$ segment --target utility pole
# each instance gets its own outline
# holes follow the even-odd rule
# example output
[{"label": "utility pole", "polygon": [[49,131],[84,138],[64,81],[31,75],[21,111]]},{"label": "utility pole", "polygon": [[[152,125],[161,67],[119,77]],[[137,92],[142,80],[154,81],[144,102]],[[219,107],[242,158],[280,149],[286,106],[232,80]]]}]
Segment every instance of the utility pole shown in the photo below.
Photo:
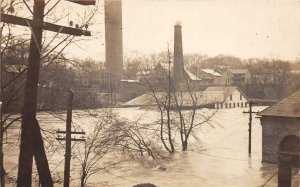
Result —
[{"label": "utility pole", "polygon": [[299,157],[299,154],[296,154],[291,152],[287,152],[281,151],[280,153],[279,151],[278,168],[278,187],[291,187],[292,181],[292,158],[295,157]]},{"label": "utility pole", "polygon": [[249,135],[248,136],[248,153],[250,157],[251,155],[252,146],[251,148],[252,137],[252,114],[255,113],[259,113],[257,112],[253,112],[252,109],[253,104],[257,104],[252,101],[250,101],[249,104],[249,111],[246,112],[245,110],[243,113],[249,113],[249,118],[248,127],[249,125],[248,131]]},{"label": "utility pole", "polygon": [[[3,133],[4,135],[3,129],[3,125],[4,125],[2,121],[2,69],[2,63],[0,60],[0,185],[1,187],[5,187],[5,177],[4,166],[4,162],[3,155],[4,157],[3,150]],[[1,37],[2,39],[2,31],[0,35],[0,39]],[[1,42],[1,39],[0,40]]]},{"label": "utility pole", "polygon": [[[53,183],[45,151],[39,124],[36,118],[38,85],[39,79],[40,63],[42,48],[42,36],[43,30],[47,30],[62,33],[78,36],[82,35],[91,36],[90,32],[76,28],[66,27],[44,22],[44,18],[45,0],[34,0],[33,14],[33,18],[32,20],[1,13],[1,22],[30,27],[32,32],[31,34],[30,49],[28,60],[28,67],[26,81],[25,85],[24,104],[22,115],[21,134],[21,139],[19,161],[18,174],[17,187],[31,186],[32,182],[32,173],[33,155],[35,158],[36,164],[40,180],[42,186],[52,187]],[[96,1],[86,1],[74,0],[74,2],[81,4],[90,4]]]},{"label": "utility pole", "polygon": [[70,166],[71,154],[71,132],[72,114],[72,105],[73,97],[74,93],[73,90],[69,90],[69,95],[67,108],[67,112],[66,129],[66,141],[65,162],[64,179],[64,187],[69,187]]},{"label": "utility pole", "polygon": [[[3,166],[4,161],[3,156],[4,156],[3,153],[3,131],[2,114],[2,96],[1,98],[2,94],[2,91],[0,91],[1,92],[0,95],[0,99],[1,97],[0,102],[0,181],[1,179],[0,184],[0,186],[3,187],[5,186],[5,174]],[[0,77],[0,87],[2,87],[2,81]],[[0,75],[1,77],[2,75],[2,74]],[[1,67],[0,70],[1,72]]]},{"label": "utility pole", "polygon": [[66,129],[66,131],[57,131],[57,133],[65,133],[65,138],[58,137],[57,140],[65,140],[66,142],[65,153],[65,157],[64,176],[64,187],[69,187],[70,171],[71,153],[71,141],[85,141],[85,139],[83,138],[79,139],[73,138],[72,140],[72,134],[85,134],[85,132],[73,132],[71,131],[72,115],[72,104],[73,100],[74,92],[73,90],[69,90],[68,102],[67,109]]}]

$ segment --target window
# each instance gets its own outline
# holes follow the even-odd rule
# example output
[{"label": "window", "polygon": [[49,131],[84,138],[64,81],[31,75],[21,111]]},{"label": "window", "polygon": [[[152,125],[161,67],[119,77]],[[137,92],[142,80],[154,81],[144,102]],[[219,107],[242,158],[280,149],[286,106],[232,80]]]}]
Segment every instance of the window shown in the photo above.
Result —
[{"label": "window", "polygon": [[230,95],[230,100],[232,100],[232,95]]},{"label": "window", "polygon": [[239,103],[237,103],[237,107],[239,107]]},{"label": "window", "polygon": [[231,108],[231,103],[229,103],[229,108]]},{"label": "window", "polygon": [[221,104],[221,108],[223,108],[223,104]]},{"label": "window", "polygon": [[246,103],[245,101],[245,107],[249,106],[248,105],[247,101]]},{"label": "window", "polygon": [[235,103],[233,103],[233,108],[235,108]]},{"label": "window", "polygon": [[243,103],[241,103],[241,107],[243,107]]},{"label": "window", "polygon": [[242,94],[240,94],[240,100],[242,100]]},{"label": "window", "polygon": [[227,103],[225,103],[225,108],[227,108]]}]

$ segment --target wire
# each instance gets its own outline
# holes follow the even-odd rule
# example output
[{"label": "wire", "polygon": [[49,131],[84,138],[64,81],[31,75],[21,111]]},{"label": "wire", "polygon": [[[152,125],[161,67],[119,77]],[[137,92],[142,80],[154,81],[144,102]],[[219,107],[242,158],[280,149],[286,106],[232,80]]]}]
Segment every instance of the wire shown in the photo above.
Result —
[{"label": "wire", "polygon": [[136,183],[140,183],[140,182],[133,180],[128,179],[124,177],[114,174],[108,171],[105,171],[105,172],[114,176],[122,179],[127,181]]},{"label": "wire", "polygon": [[30,8],[25,0],[23,0],[23,1],[27,8],[32,14],[33,16],[33,12]]},{"label": "wire", "polygon": [[[248,159],[239,159],[227,157],[215,155],[203,153],[195,151],[191,151],[202,155],[205,155],[211,157],[219,158],[228,160],[239,161],[245,161],[249,162],[250,160]],[[252,161],[250,162],[262,163],[260,161],[251,160]]]},{"label": "wire", "polygon": [[275,172],[262,186],[260,187],[264,187],[275,175],[279,172]]},{"label": "wire", "polygon": [[45,16],[55,8],[60,1],[61,0],[59,0],[45,13],[44,16]]}]

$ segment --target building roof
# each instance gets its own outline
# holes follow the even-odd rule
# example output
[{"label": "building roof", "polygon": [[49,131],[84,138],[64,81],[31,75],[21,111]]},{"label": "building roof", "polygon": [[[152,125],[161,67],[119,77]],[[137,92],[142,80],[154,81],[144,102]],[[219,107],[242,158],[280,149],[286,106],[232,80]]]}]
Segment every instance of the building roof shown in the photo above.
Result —
[{"label": "building roof", "polygon": [[[230,87],[208,87],[205,91],[187,92],[177,92],[176,95],[177,101],[178,99],[179,106],[183,107],[200,106],[204,106],[209,104],[220,103],[224,102],[234,90],[238,90],[241,94],[243,94],[246,99],[248,99],[239,88],[232,86]],[[133,99],[123,104],[123,106],[153,106],[157,105],[157,102],[155,98],[153,93],[149,92]],[[155,95],[161,105],[162,105],[166,104],[168,96],[168,92],[155,92]],[[175,103],[174,95],[172,92],[171,97],[171,106],[176,106]]]},{"label": "building roof", "polygon": [[140,81],[138,80],[127,79],[123,79],[119,81],[123,82],[127,82],[130,83],[134,82],[138,83]]},{"label": "building roof", "polygon": [[247,73],[250,71],[247,69],[228,69],[228,71],[234,74],[242,74]]},{"label": "building roof", "polygon": [[168,71],[169,69],[170,66],[170,70],[173,71],[173,63],[168,64],[170,63],[158,63],[157,66],[160,65],[164,70]]},{"label": "building roof", "polygon": [[221,77],[222,75],[221,74],[217,72],[212,69],[200,69],[204,72],[210,74],[214,76]]},{"label": "building roof", "polygon": [[197,76],[192,73],[184,68],[185,72],[191,80],[197,81],[195,80],[201,80],[201,79],[197,77]]},{"label": "building roof", "polygon": [[[160,65],[167,73],[170,67],[170,70],[173,74],[173,64],[171,63],[172,64],[164,63],[158,63],[158,65]],[[185,73],[189,78],[190,80],[194,80],[194,81],[198,80],[202,80],[195,75],[189,71],[185,68],[184,69]]]},{"label": "building roof", "polygon": [[216,86],[214,87],[208,87],[205,91],[209,93],[219,92],[223,94],[223,95],[227,95],[227,96],[233,93],[233,91],[238,90],[248,101],[249,99],[244,93],[244,92],[237,87],[235,86]]},{"label": "building roof", "polygon": [[235,86],[214,86],[206,88],[205,92],[206,91],[226,91],[231,93],[232,92],[236,89],[238,88]]},{"label": "building roof", "polygon": [[264,116],[269,116],[288,117],[300,117],[300,88],[298,91],[278,102],[262,111],[257,115]]},{"label": "building roof", "polygon": [[[223,102],[224,100],[224,95],[221,93],[215,93],[211,94],[204,91],[198,91],[196,92],[180,92],[176,93],[177,102],[180,107],[193,106],[200,106],[210,104]],[[155,98],[156,97],[157,98],[160,105],[166,105],[167,103],[168,93],[166,92],[155,92],[155,97],[154,94],[150,92],[149,92],[133,99],[123,104],[125,106],[153,106],[157,105],[157,102]],[[172,92],[171,97],[171,106],[176,106],[175,98]]]}]

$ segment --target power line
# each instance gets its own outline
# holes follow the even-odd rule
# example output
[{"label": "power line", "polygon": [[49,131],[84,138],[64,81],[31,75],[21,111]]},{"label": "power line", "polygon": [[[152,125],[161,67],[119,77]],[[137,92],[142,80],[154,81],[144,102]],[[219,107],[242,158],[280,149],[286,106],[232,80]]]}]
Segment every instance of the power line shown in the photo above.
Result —
[{"label": "power line", "polygon": [[127,181],[137,183],[141,183],[139,182],[134,180],[128,179],[122,176],[114,174],[108,171],[105,171],[105,172],[114,176],[118,178],[120,178]]}]

